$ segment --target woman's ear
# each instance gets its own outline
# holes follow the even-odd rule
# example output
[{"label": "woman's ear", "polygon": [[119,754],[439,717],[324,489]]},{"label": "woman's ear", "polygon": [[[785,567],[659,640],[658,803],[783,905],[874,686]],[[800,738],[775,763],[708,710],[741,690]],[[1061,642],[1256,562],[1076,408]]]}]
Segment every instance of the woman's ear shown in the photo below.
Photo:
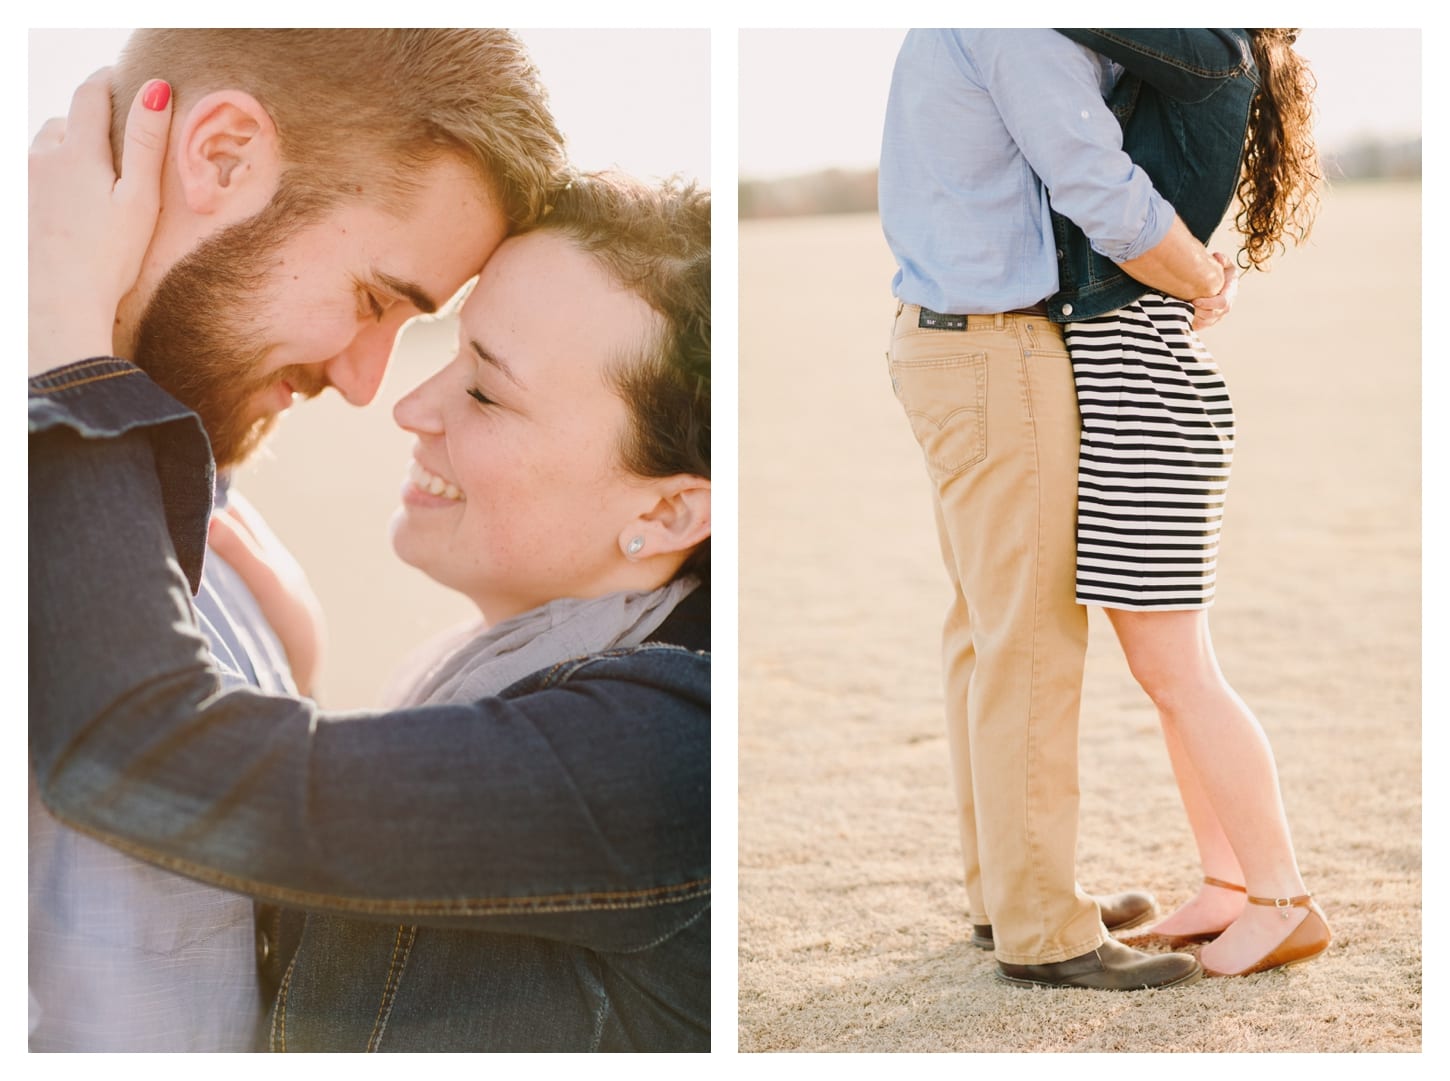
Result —
[{"label": "woman's ear", "polygon": [[196,215],[221,215],[227,222],[240,221],[262,210],[274,195],[281,178],[282,162],[276,128],[267,110],[251,95],[239,90],[219,90],[206,95],[188,107],[182,120],[176,154],[177,172],[186,206]]},{"label": "woman's ear", "polygon": [[711,535],[711,491],[709,479],[691,475],[681,474],[652,482],[651,489],[658,494],[658,499],[647,511],[631,521],[619,535],[619,548],[632,563],[659,556],[688,552]]}]

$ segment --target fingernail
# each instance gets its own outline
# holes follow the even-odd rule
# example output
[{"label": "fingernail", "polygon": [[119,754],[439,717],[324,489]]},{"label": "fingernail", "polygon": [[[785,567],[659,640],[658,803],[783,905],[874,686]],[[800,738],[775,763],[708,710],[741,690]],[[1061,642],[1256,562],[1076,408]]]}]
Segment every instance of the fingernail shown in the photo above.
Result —
[{"label": "fingernail", "polygon": [[165,109],[169,102],[171,94],[169,83],[163,80],[153,80],[145,89],[142,100],[143,106],[150,111],[161,111]]}]

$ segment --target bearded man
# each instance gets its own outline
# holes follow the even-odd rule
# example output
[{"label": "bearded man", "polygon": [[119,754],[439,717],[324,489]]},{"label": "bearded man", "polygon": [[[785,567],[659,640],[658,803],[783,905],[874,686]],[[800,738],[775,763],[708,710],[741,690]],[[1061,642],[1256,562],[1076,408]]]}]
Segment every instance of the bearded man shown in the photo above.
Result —
[{"label": "bearded man", "polygon": [[[243,461],[292,402],[332,387],[353,405],[366,405],[377,392],[397,334],[409,317],[438,310],[474,275],[510,230],[536,220],[565,176],[562,143],[532,62],[515,36],[500,30],[149,30],[133,34],[114,72],[113,149],[119,162],[127,108],[148,78],[174,115],[162,179],[162,210],[136,285],[121,304],[113,331],[114,355],[134,358],[162,387],[201,416],[221,470]],[[59,824],[41,806],[32,781],[30,797],[29,977],[31,1050],[247,1050],[256,1047],[264,1000],[257,978],[285,963],[273,912],[254,913],[252,902],[139,862]],[[214,656],[235,679],[270,693],[307,693],[306,660],[295,671],[248,590],[225,562],[206,562],[195,603]],[[103,86],[93,82],[78,92],[77,106],[109,107]],[[223,472],[215,502],[225,508],[229,495]],[[66,302],[32,293],[31,306]],[[49,125],[36,142],[62,136]]]}]

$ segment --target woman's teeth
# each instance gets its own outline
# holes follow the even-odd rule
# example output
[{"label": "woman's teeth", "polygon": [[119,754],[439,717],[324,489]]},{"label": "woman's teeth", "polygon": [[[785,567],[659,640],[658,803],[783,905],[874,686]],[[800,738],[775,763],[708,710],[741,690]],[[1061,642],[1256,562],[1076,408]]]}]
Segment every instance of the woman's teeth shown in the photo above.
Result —
[{"label": "woman's teeth", "polygon": [[462,492],[453,484],[427,471],[415,461],[410,464],[409,473],[410,483],[419,490],[454,501],[465,501]]}]

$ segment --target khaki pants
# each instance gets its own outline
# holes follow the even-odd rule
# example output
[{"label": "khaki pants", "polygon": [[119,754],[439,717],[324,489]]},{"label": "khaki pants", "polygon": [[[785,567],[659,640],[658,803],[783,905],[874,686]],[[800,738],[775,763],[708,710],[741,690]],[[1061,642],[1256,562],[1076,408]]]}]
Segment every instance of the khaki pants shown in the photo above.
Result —
[{"label": "khaki pants", "polygon": [[1060,329],[1043,317],[1016,314],[969,316],[964,330],[921,329],[918,306],[899,304],[889,360],[892,383],[923,452],[933,485],[941,552],[954,591],[943,634],[945,700],[971,922],[993,924],[997,959],[1018,964],[1052,963],[1094,950],[1106,937],[1096,905],[1075,884],[1075,857],[1079,796],[1077,760],[1078,720],[1087,630],[1085,610],[1074,601],[1077,454],[1080,423],[1070,363]]}]

